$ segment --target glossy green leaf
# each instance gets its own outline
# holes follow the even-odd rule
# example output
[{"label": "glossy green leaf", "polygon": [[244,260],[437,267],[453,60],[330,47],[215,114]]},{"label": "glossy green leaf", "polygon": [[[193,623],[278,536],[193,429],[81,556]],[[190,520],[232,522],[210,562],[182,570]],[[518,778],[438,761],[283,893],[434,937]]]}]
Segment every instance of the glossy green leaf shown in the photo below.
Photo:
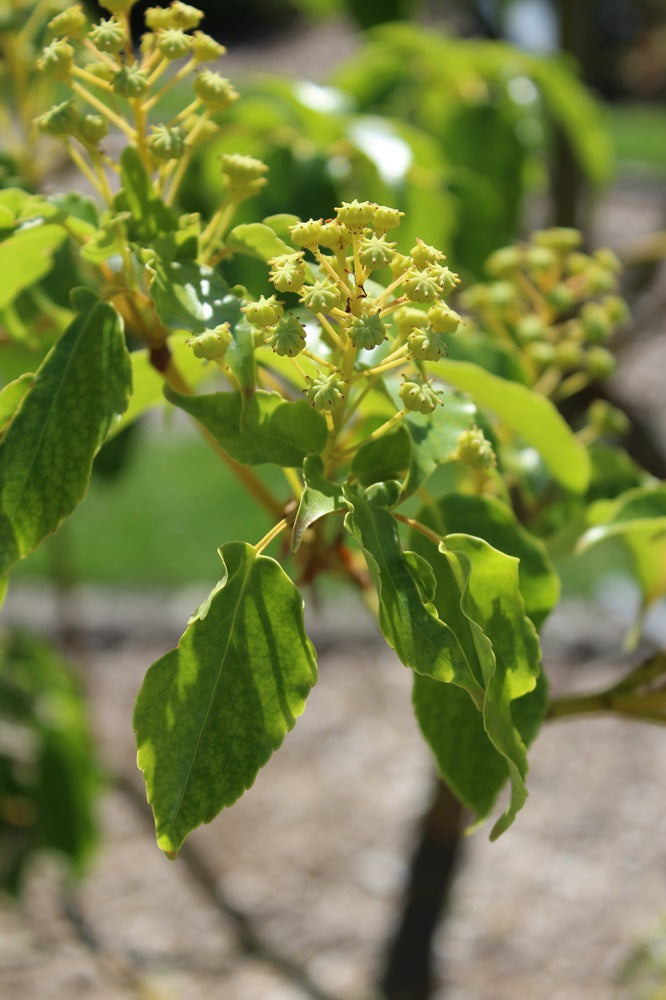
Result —
[{"label": "glossy green leaf", "polygon": [[119,316],[110,305],[96,301],[86,313],[77,317],[47,356],[35,375],[33,386],[25,396],[0,445],[0,574],[39,544],[81,500],[87,488],[93,459],[116,417],[126,408],[131,386],[130,365]]},{"label": "glossy green leaf", "polygon": [[585,490],[589,481],[589,461],[585,450],[554,406],[548,399],[515,382],[500,378],[470,363],[442,360],[433,367],[437,374],[449,383],[467,393],[480,409],[496,415],[499,420],[537,450],[553,478],[568,490],[579,493]]},{"label": "glossy green leaf", "polygon": [[448,685],[443,692],[417,682],[413,693],[416,715],[446,780],[466,804],[482,819],[486,817],[507,778],[511,785],[511,802],[494,827],[490,837],[499,836],[511,823],[526,799],[526,748],[513,716],[513,702],[527,694],[525,731],[531,733],[543,716],[543,693],[534,694],[540,670],[540,649],[537,634],[526,614],[520,589],[518,560],[490,546],[482,539],[463,534],[448,534],[438,551],[429,540],[413,534],[414,549],[430,562],[437,582],[434,605],[440,617],[451,624],[481,679],[485,694],[480,715],[465,693],[451,690]]},{"label": "glossy green leaf", "polygon": [[167,388],[164,393],[168,399],[193,416],[208,429],[226,452],[238,462],[249,465],[273,463],[287,467],[300,467],[308,453],[322,451],[327,441],[327,425],[324,417],[303,400],[287,401],[278,393],[257,391],[246,404],[239,394],[221,392],[199,395],[183,395]]},{"label": "glossy green leaf", "polygon": [[399,483],[387,483],[371,487],[366,493],[345,486],[344,495],[350,510],[345,520],[346,528],[363,549],[379,600],[379,624],[386,641],[396,652],[402,663],[417,672],[444,682],[454,682],[469,690],[478,706],[482,703],[482,680],[474,671],[453,629],[426,606],[420,584],[401,546],[396,519],[389,508],[399,497]]},{"label": "glossy green leaf", "polygon": [[293,553],[297,551],[309,526],[321,518],[343,507],[342,487],[326,479],[324,472],[324,466],[320,454],[311,454],[306,457],[303,467],[303,473],[305,484],[294,523],[293,527],[291,548]]},{"label": "glossy green leaf", "polygon": [[219,550],[225,567],[223,578],[198,616],[193,618],[177,646],[149,668],[137,700],[134,718],[139,766],[144,774],[148,798],[154,813],[158,846],[168,854],[175,856],[189,832],[201,823],[211,821],[221,809],[237,800],[253,783],[260,768],[265,765],[303,710],[306,698],[316,679],[316,655],[304,631],[302,601],[297,589],[274,560],[256,554],[250,545],[232,542]]},{"label": "glossy green leaf", "polygon": [[468,534],[481,538],[498,550],[519,559],[519,581],[526,612],[538,629],[558,600],[560,588],[559,578],[542,543],[519,524],[510,508],[494,498],[464,494],[450,493],[418,512],[416,520],[427,525],[442,537],[452,533]]},{"label": "glossy green leaf", "polygon": [[225,241],[228,248],[234,252],[248,255],[266,261],[274,257],[295,252],[294,248],[280,239],[269,225],[262,223],[244,223],[232,228]]},{"label": "glossy green leaf", "polygon": [[160,234],[171,232],[177,228],[177,216],[161,199],[157,194],[151,179],[147,173],[137,149],[131,145],[125,147],[120,158],[120,177],[122,186],[115,198],[115,208],[120,212],[127,212],[126,220],[130,241],[135,241],[143,246],[150,245]]},{"label": "glossy green leaf", "polygon": [[666,485],[640,487],[631,490],[614,501],[600,501],[591,508],[591,515],[604,513],[603,523],[597,523],[584,534],[579,541],[577,548],[582,553],[599,544],[613,539],[620,542],[629,557],[636,581],[641,589],[644,604],[648,605],[666,593]]},{"label": "glossy green leaf", "polygon": [[411,437],[408,430],[402,423],[376,439],[364,442],[355,453],[352,460],[351,471],[364,487],[375,483],[393,480],[403,480],[410,466],[411,454]]},{"label": "glossy green leaf", "polygon": [[3,309],[11,303],[19,293],[36,283],[51,270],[56,252],[66,238],[66,231],[59,225],[48,224],[30,226],[20,229],[0,243],[0,273],[2,277],[0,284],[0,309]]},{"label": "glossy green leaf", "polygon": [[11,420],[18,408],[21,401],[32,385],[35,377],[33,373],[25,373],[3,387],[0,393],[0,431],[5,428],[6,424]]}]

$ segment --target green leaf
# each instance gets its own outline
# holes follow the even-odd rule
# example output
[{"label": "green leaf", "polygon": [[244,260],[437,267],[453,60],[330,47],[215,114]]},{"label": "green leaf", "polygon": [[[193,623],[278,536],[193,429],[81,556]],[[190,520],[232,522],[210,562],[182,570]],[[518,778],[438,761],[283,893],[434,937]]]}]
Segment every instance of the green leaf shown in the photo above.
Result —
[{"label": "green leaf", "polygon": [[324,466],[320,454],[311,454],[306,457],[303,467],[303,474],[305,482],[305,487],[302,494],[293,527],[291,549],[293,553],[297,551],[309,526],[319,519],[343,507],[342,487],[326,479],[324,472]]},{"label": "green leaf", "polygon": [[0,431],[2,431],[12,418],[17,410],[21,401],[32,385],[35,377],[34,373],[25,373],[7,384],[0,392]]},{"label": "green leaf", "polygon": [[126,408],[131,386],[130,366],[120,318],[110,305],[98,302],[87,313],[76,318],[39,367],[32,387],[25,396],[0,446],[0,574],[4,572],[39,544],[81,500],[86,490],[93,460],[116,416]]},{"label": "green leaf", "polygon": [[29,226],[17,231],[0,243],[0,273],[3,279],[0,283],[0,310],[8,306],[20,292],[30,287],[48,274],[53,265],[55,253],[67,237],[65,230],[59,225],[48,224]]},{"label": "green leaf", "polygon": [[198,395],[182,395],[167,388],[164,393],[168,399],[193,416],[208,429],[226,452],[238,462],[249,465],[273,463],[287,467],[300,467],[308,453],[322,451],[327,441],[327,425],[324,417],[303,400],[285,401],[279,393],[257,391],[247,403],[238,394],[221,392]]},{"label": "green leaf", "polygon": [[244,223],[232,228],[225,241],[228,248],[236,253],[240,253],[266,261],[274,257],[295,252],[294,248],[280,239],[269,225],[262,223]]},{"label": "green leaf", "polygon": [[350,510],[345,519],[346,528],[362,548],[379,598],[379,624],[386,641],[396,652],[403,664],[424,675],[433,677],[439,681],[455,682],[470,692],[479,706],[482,701],[481,679],[475,675],[465,652],[452,628],[423,603],[422,580],[415,578],[413,567],[401,547],[396,519],[388,508],[399,497],[399,483],[387,483],[373,487],[365,493],[348,486],[344,488],[344,496]]},{"label": "green leaf", "polygon": [[500,551],[519,559],[519,581],[526,612],[538,629],[559,599],[559,579],[543,545],[519,524],[510,508],[496,499],[488,497],[451,493],[419,511],[415,519],[431,528],[442,537],[452,533],[463,533],[479,537]]},{"label": "green leaf", "polygon": [[352,458],[351,469],[354,476],[365,486],[390,480],[402,480],[410,466],[411,452],[411,437],[406,427],[401,424],[382,435],[380,439],[367,441],[359,447]]},{"label": "green leaf", "polygon": [[[413,693],[416,716],[448,783],[481,820],[486,817],[508,777],[512,786],[510,804],[493,828],[491,838],[497,837],[509,826],[526,799],[527,762],[524,743],[513,717],[513,702],[534,691],[539,677],[540,649],[535,629],[526,615],[519,584],[518,560],[489,546],[484,540],[463,534],[448,534],[437,552],[431,541],[413,534],[415,550],[430,562],[437,582],[434,605],[440,617],[451,624],[480,676],[484,691],[481,715],[462,695],[444,684],[442,692],[417,682]],[[526,708],[527,730],[532,732],[544,714],[543,696],[538,693]]]},{"label": "green leaf", "polygon": [[500,421],[538,451],[552,476],[564,487],[572,492],[581,493],[587,488],[590,473],[587,453],[551,402],[524,386],[491,374],[471,363],[443,360],[432,366],[438,375],[470,396],[480,409],[496,415]]},{"label": "green leaf", "polygon": [[143,246],[150,245],[160,234],[173,232],[177,227],[177,215],[158,197],[151,179],[147,173],[137,149],[130,145],[123,150],[120,159],[120,175],[122,187],[115,197],[115,207],[119,212],[128,212],[127,221],[129,239]]},{"label": "green leaf", "polygon": [[630,560],[635,578],[642,592],[644,607],[649,605],[666,593],[666,485],[640,487],[630,490],[615,501],[600,501],[593,505],[590,512],[592,517],[604,511],[604,523],[598,523],[587,531],[578,542],[577,551],[582,553],[599,544],[613,539],[620,542]]},{"label": "green leaf", "polygon": [[305,700],[316,679],[315,652],[304,631],[302,602],[299,592],[275,561],[256,554],[250,545],[230,542],[219,551],[225,567],[222,582],[216,587],[203,616],[194,617],[177,646],[150,667],[138,697],[134,717],[139,766],[143,772],[155,820],[158,846],[173,857],[190,831],[203,822],[210,822],[222,808],[232,804],[252,785],[260,768],[264,766],[304,709]]}]

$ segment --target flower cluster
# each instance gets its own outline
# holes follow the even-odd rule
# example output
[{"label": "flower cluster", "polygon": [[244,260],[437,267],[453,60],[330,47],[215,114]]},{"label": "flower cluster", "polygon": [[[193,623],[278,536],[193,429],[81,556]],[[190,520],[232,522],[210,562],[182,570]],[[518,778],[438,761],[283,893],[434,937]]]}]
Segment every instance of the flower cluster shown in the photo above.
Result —
[{"label": "flower cluster", "polygon": [[581,235],[576,229],[554,228],[535,232],[529,245],[502,248],[491,255],[486,266],[493,281],[473,286],[462,295],[462,303],[475,314],[479,326],[483,331],[496,337],[519,356],[526,370],[549,394],[561,396],[563,383],[575,377],[569,384],[579,389],[587,381],[608,377],[614,371],[615,361],[606,344],[628,315],[625,303],[617,294],[618,261],[609,250],[600,250],[589,256],[580,249]]},{"label": "flower cluster", "polygon": [[[51,37],[36,64],[44,75],[68,84],[73,95],[42,114],[36,122],[42,131],[65,140],[77,139],[87,153],[91,181],[103,160],[106,167],[112,166],[99,147],[111,125],[138,147],[147,169],[160,172],[161,188],[180,160],[186,160],[196,142],[217,127],[211,116],[228,108],[239,96],[228,79],[206,64],[217,61],[225,52],[224,46],[198,28],[203,12],[178,0],[165,7],[150,7],[145,13],[146,33],[142,35],[138,55],[130,36],[128,14],[135,0],[104,0],[110,16],[90,26],[80,3],[58,12],[47,24]],[[153,120],[162,106],[162,98],[172,86],[188,77],[192,78],[192,99],[168,121]],[[77,163],[85,171],[86,161],[78,158]]]},{"label": "flower cluster", "polygon": [[[356,200],[336,208],[334,219],[311,219],[291,226],[289,232],[295,250],[269,260],[271,282],[277,294],[297,296],[301,314],[285,313],[285,303],[273,295],[245,305],[246,318],[257,330],[259,339],[279,355],[291,357],[302,354],[319,366],[306,377],[308,398],[316,409],[340,413],[354,385],[376,374],[401,371],[404,381],[398,392],[403,408],[429,414],[441,401],[424,365],[438,360],[446,351],[445,337],[458,331],[462,319],[446,302],[460,279],[450,270],[441,251],[419,240],[407,255],[399,252],[388,234],[400,225],[402,213],[394,208]],[[312,328],[319,355],[308,349],[308,332]]]}]

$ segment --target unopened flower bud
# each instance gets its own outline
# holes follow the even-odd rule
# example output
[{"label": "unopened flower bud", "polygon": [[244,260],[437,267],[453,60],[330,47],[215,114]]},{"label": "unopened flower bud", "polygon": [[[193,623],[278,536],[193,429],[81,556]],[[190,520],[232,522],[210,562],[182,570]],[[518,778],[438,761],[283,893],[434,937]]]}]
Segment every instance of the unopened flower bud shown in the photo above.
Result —
[{"label": "unopened flower bud", "polygon": [[107,119],[102,115],[90,114],[86,114],[79,120],[76,136],[83,145],[90,148],[95,148],[108,135],[109,123]]},{"label": "unopened flower bud", "polygon": [[319,246],[323,248],[330,249],[337,253],[345,250],[352,246],[352,236],[350,230],[342,223],[336,219],[325,222],[322,225],[319,234]]},{"label": "unopened flower bud", "polygon": [[416,327],[409,333],[407,343],[412,357],[421,361],[437,361],[441,356],[446,354],[446,345],[443,334],[436,332],[430,327]]},{"label": "unopened flower bud", "polygon": [[347,227],[350,232],[354,234],[361,234],[364,230],[372,227],[374,220],[374,213],[377,207],[374,203],[368,202],[360,202],[355,199],[351,203],[344,202],[335,210],[338,220]]},{"label": "unopened flower bud", "polygon": [[280,318],[272,334],[266,342],[272,346],[274,352],[281,356],[295,357],[305,347],[306,339],[305,328],[292,314]]},{"label": "unopened flower bud", "polygon": [[395,254],[395,243],[387,243],[385,235],[379,236],[365,237],[360,246],[358,255],[360,261],[363,266],[369,269],[377,269],[389,265]]},{"label": "unopened flower bud", "polygon": [[522,345],[535,341],[542,340],[546,332],[546,328],[542,320],[537,316],[533,314],[528,314],[520,319],[516,326],[515,332],[518,342]]},{"label": "unopened flower bud", "polygon": [[152,126],[152,133],[147,142],[148,147],[155,158],[163,162],[180,159],[186,148],[185,135],[179,127],[169,127],[165,125]]},{"label": "unopened flower bud", "polygon": [[115,15],[123,13],[128,13],[135,4],[136,0],[105,0],[101,1],[101,6]]},{"label": "unopened flower bud", "polygon": [[550,289],[546,295],[548,303],[559,312],[566,312],[575,304],[576,298],[575,294],[569,286],[563,283],[558,283]]},{"label": "unopened flower bud", "polygon": [[121,24],[114,17],[101,21],[91,27],[88,36],[99,51],[111,54],[116,54],[121,51],[126,43],[126,39],[125,32]]},{"label": "unopened flower bud", "polygon": [[407,409],[425,414],[432,413],[438,405],[442,404],[440,392],[434,389],[429,381],[421,381],[405,379],[398,390],[399,396]]},{"label": "unopened flower bud", "polygon": [[56,39],[43,49],[41,56],[37,62],[37,68],[53,79],[67,80],[70,76],[74,60],[74,49],[63,39]]},{"label": "unopened flower bud", "polygon": [[418,237],[416,244],[410,251],[410,255],[416,267],[420,270],[430,264],[434,264],[439,263],[445,259],[445,254],[433,246],[427,244]]},{"label": "unopened flower bud", "polygon": [[202,20],[204,15],[202,11],[195,7],[185,3],[180,0],[175,0],[171,3],[170,10],[172,24],[176,27],[186,31],[196,28]]},{"label": "unopened flower bud", "polygon": [[426,314],[421,310],[411,306],[402,306],[397,309],[393,315],[393,321],[401,337],[407,336],[411,330],[423,324],[426,320]]},{"label": "unopened flower bud", "polygon": [[434,332],[440,334],[449,334],[457,332],[462,322],[462,318],[458,313],[442,303],[438,303],[430,308],[427,313],[427,319]]},{"label": "unopened flower bud", "polygon": [[629,419],[623,411],[604,400],[597,399],[590,406],[587,412],[588,419],[591,425],[602,434],[621,436],[629,431],[631,424]]},{"label": "unopened flower bud", "polygon": [[612,325],[607,312],[602,304],[595,302],[586,302],[583,306],[580,313],[580,319],[582,324],[586,339],[591,342],[596,343],[603,343],[610,335],[612,331]]},{"label": "unopened flower bud", "polygon": [[196,77],[193,84],[193,90],[210,111],[221,111],[226,109],[239,97],[238,93],[228,79],[209,69],[204,69]]},{"label": "unopened flower bud", "polygon": [[522,248],[514,246],[507,246],[499,249],[492,253],[485,262],[485,267],[488,274],[498,278],[513,274],[519,269],[523,261],[524,256],[524,252]]},{"label": "unopened flower bud", "polygon": [[439,287],[441,295],[445,296],[449,295],[460,281],[459,275],[451,270],[448,266],[435,263],[427,266],[424,273],[425,273],[436,282]]},{"label": "unopened flower bud", "polygon": [[136,98],[145,94],[148,89],[148,83],[146,74],[135,65],[123,65],[113,78],[112,84],[114,92],[120,96],[127,98]]},{"label": "unopened flower bud", "polygon": [[52,107],[35,120],[41,132],[58,137],[62,137],[76,134],[80,120],[80,114],[72,99]]},{"label": "unopened flower bud", "polygon": [[269,297],[262,296],[255,302],[247,303],[243,308],[246,318],[252,325],[260,327],[267,327],[275,325],[283,315],[284,309],[283,305],[272,295]]},{"label": "unopened flower bud", "polygon": [[564,371],[579,368],[583,360],[583,350],[582,346],[578,340],[566,338],[555,345],[555,355],[557,365]]},{"label": "unopened flower bud", "polygon": [[301,300],[308,310],[314,313],[326,313],[336,306],[340,306],[340,289],[335,283],[326,279],[319,279],[310,286],[304,286],[301,297]]},{"label": "unopened flower bud", "polygon": [[438,301],[441,291],[437,281],[426,273],[418,271],[414,269],[407,272],[403,281],[403,289],[406,297],[411,301],[425,303]]},{"label": "unopened flower bud", "polygon": [[174,26],[172,15],[170,8],[158,7],[149,7],[144,14],[144,20],[147,27],[152,31],[156,33],[163,29]]},{"label": "unopened flower bud", "polygon": [[192,46],[192,38],[179,28],[166,28],[158,32],[157,37],[157,47],[161,55],[166,59],[170,61],[176,60],[184,57],[189,54]]},{"label": "unopened flower bud", "polygon": [[400,226],[400,219],[405,213],[391,207],[383,206],[376,206],[375,208],[372,226],[376,235],[381,235],[385,233],[389,230]]},{"label": "unopened flower bud", "polygon": [[290,238],[295,245],[308,249],[313,250],[318,246],[323,223],[322,219],[315,220],[311,219],[306,221],[296,223],[289,227]]},{"label": "unopened flower bud", "polygon": [[612,353],[603,347],[593,346],[588,351],[585,356],[585,368],[592,379],[605,379],[612,375],[616,369],[616,362]]},{"label": "unopened flower bud", "polygon": [[568,253],[577,249],[582,244],[582,235],[577,229],[570,227],[552,227],[548,229],[536,231],[533,235],[533,242],[538,246],[547,248],[560,253]]},{"label": "unopened flower bud", "polygon": [[191,346],[194,354],[198,358],[209,360],[219,360],[223,358],[233,339],[228,321],[214,328],[205,330],[202,334],[188,339],[186,343]]},{"label": "unopened flower bud", "polygon": [[210,36],[201,31],[196,31],[193,36],[192,41],[192,55],[197,63],[216,60],[226,53],[226,48]]},{"label": "unopened flower bud", "polygon": [[349,336],[354,347],[369,350],[375,348],[387,338],[385,325],[379,313],[380,312],[353,317],[349,327]]},{"label": "unopened flower bud", "polygon": [[319,373],[313,378],[308,377],[307,397],[312,406],[319,411],[330,411],[345,398],[345,389],[343,381],[339,373],[335,372],[324,376]]},{"label": "unopened flower bud", "polygon": [[86,24],[86,17],[80,4],[74,4],[54,16],[48,23],[48,27],[51,33],[56,36],[68,36],[77,38],[81,36],[82,31]]},{"label": "unopened flower bud", "polygon": [[303,251],[297,253],[279,256],[268,261],[271,268],[269,278],[279,292],[294,292],[299,291],[305,280],[305,265],[303,259]]},{"label": "unopened flower bud", "polygon": [[462,431],[458,438],[455,449],[451,456],[452,461],[462,462],[474,469],[481,470],[493,467],[496,463],[496,458],[491,444],[485,437],[481,429],[475,425],[470,428]]}]

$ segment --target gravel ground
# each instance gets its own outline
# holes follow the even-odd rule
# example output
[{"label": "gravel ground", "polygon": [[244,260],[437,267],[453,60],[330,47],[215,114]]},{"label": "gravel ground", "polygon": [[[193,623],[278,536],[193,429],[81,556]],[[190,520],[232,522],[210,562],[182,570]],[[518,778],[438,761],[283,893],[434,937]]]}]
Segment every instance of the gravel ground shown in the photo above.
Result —
[{"label": "gravel ground", "polygon": [[[129,1000],[136,997],[181,1000],[369,1000],[380,957],[396,913],[415,821],[427,801],[432,777],[430,760],[410,714],[409,674],[353,611],[331,622],[314,620],[313,632],[321,649],[321,675],[302,719],[243,800],[190,838],[191,848],[175,862],[166,861],[156,847],[134,758],[130,721],[132,702],[146,666],[172,642],[171,625],[157,603],[144,602],[139,614],[144,628],[165,621],[165,641],[117,642],[87,650],[87,679],[99,748],[113,782],[101,801],[102,846],[89,875],[71,896],[52,862],[37,866],[21,906],[0,905],[0,997],[30,1000]],[[549,725],[533,747],[528,802],[513,828],[495,844],[488,843],[486,827],[467,839],[448,918],[437,937],[437,964],[441,983],[434,1000],[512,1000],[517,995],[555,1000],[634,1000],[637,994],[617,978],[632,951],[666,910],[666,794],[662,778],[666,764],[666,737],[662,729],[608,718]],[[555,623],[546,639],[557,687],[568,690],[605,684],[618,672],[612,645],[619,626],[614,613],[572,607]],[[334,650],[332,640],[344,621],[350,640]],[[593,645],[597,654],[581,668],[579,656]]]}]

